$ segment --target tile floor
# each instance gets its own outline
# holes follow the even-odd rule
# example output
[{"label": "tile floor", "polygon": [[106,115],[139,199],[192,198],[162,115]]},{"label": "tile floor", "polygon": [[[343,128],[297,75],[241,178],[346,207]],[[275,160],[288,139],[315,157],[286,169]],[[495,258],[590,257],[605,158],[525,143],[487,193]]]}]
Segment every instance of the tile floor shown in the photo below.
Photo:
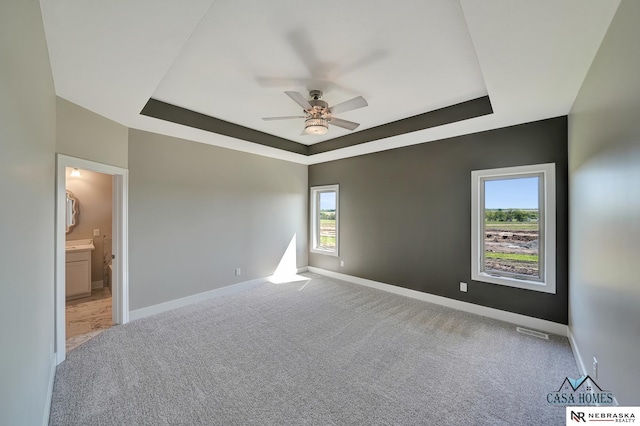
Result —
[{"label": "tile floor", "polygon": [[84,298],[66,301],[66,352],[68,352],[94,337],[98,334],[112,326],[112,298],[109,288],[93,289],[91,295]]}]

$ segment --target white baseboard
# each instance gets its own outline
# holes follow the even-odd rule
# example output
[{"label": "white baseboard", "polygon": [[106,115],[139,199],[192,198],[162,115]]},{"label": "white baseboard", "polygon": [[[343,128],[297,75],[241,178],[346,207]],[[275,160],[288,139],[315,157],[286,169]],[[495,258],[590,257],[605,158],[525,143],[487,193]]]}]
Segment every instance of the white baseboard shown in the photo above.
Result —
[{"label": "white baseboard", "polygon": [[100,281],[93,281],[91,284],[91,288],[92,290],[95,289],[103,288],[104,287],[104,283],[103,280],[98,280]]},{"label": "white baseboard", "polygon": [[566,325],[523,315],[500,310],[444,297],[421,292],[392,285],[352,276],[309,266],[307,271],[349,282],[404,296],[483,316],[546,332],[563,336],[567,336],[568,328]]},{"label": "white baseboard", "polygon": [[[129,312],[129,321],[135,320],[160,313],[195,303],[213,298],[245,291],[256,287],[271,280],[273,276],[260,278],[239,283],[215,289],[205,292],[142,308],[135,310]],[[307,272],[307,267],[297,268],[297,273]]]},{"label": "white baseboard", "polygon": [[[590,375],[590,374],[585,365],[583,359],[576,341],[572,333],[572,329],[569,325],[568,330],[568,338],[579,372],[580,376],[586,376]],[[613,398],[613,406],[620,406],[615,396]],[[595,390],[592,390],[591,393],[595,393]]]},{"label": "white baseboard", "polygon": [[129,320],[131,321],[146,317],[167,311],[188,305],[213,298],[236,293],[254,288],[268,281],[268,278],[259,278],[223,287],[185,297],[154,305],[134,310],[129,312]]},{"label": "white baseboard", "polygon": [[580,374],[583,375],[587,375],[589,374],[586,368],[574,337],[572,333],[571,327],[568,327],[568,331],[567,336],[569,340],[572,351]]},{"label": "white baseboard", "polygon": [[52,400],[53,391],[56,369],[56,357],[51,354],[50,359],[50,371],[44,410],[43,417],[43,426],[48,426],[49,424],[50,413]]}]

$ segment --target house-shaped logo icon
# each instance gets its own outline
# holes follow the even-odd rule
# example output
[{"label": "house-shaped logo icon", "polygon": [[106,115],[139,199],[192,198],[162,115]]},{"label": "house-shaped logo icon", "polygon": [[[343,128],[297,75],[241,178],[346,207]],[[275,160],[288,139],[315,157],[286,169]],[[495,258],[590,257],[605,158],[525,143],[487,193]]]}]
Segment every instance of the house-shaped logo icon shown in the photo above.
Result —
[{"label": "house-shaped logo icon", "polygon": [[587,391],[592,391],[592,386],[589,385],[589,382],[593,384],[593,385],[598,391],[602,392],[602,390],[590,376],[586,375],[587,376],[582,376],[577,379],[573,379],[567,376],[559,388],[558,392],[565,390],[566,391],[569,387],[575,392],[584,385]]},{"label": "house-shaped logo icon", "polygon": [[568,406],[593,405],[609,405],[614,403],[614,399],[612,393],[603,389],[588,375],[575,379],[566,377],[558,390],[547,394],[547,402],[551,404]]}]

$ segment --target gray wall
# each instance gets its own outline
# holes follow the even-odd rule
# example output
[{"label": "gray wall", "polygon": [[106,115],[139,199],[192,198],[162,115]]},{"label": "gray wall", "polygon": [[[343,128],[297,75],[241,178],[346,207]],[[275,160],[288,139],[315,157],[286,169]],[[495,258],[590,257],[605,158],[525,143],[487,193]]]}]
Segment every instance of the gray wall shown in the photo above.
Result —
[{"label": "gray wall", "polygon": [[640,35],[640,1],[623,0],[589,71],[569,116],[569,151],[571,203],[570,230],[570,327],[588,373],[592,373],[592,357],[597,357],[599,364],[598,384],[604,389],[611,390],[621,405],[640,405],[640,366],[640,276],[638,267],[640,255],[640,57],[638,46]]},{"label": "gray wall", "polygon": [[127,168],[128,160],[128,128],[66,100],[58,97],[57,101],[56,152],[75,157],[124,168]]},{"label": "gray wall", "polygon": [[[130,276],[130,306],[132,310],[273,274],[291,240],[296,237],[298,267],[307,266],[307,166],[130,129],[129,146],[130,193],[129,200]],[[242,268],[242,276],[235,277],[235,267]]]},{"label": "gray wall", "polygon": [[0,1],[0,197],[2,201],[0,209],[0,338],[2,348],[0,352],[0,423],[8,425],[42,425],[51,367],[50,347],[54,338],[54,203],[55,95],[39,4],[38,0]]},{"label": "gray wall", "polygon": [[[561,323],[567,324],[567,244],[567,120],[563,117],[501,129],[310,166],[309,171],[309,186],[339,183],[340,190],[340,258],[313,253],[309,255],[309,265],[411,289]],[[471,171],[475,170],[550,162],[556,162],[557,220],[557,295],[471,281]],[[459,281],[469,283],[467,294],[459,291]],[[344,267],[339,266],[340,259],[346,263]]]},{"label": "gray wall", "polygon": [[[105,260],[105,254],[110,255],[112,250],[110,246],[104,247],[105,240],[108,246],[112,240],[112,184],[113,176],[86,170],[81,170],[81,177],[71,177],[72,168],[67,167],[66,174],[66,189],[71,191],[78,200],[79,206],[78,224],[66,236],[66,240],[93,239],[95,248],[91,254],[91,268],[92,282],[104,280],[105,267],[109,260],[109,255]],[[94,229],[100,229],[100,236],[96,237],[92,234]],[[106,235],[107,239],[102,238]]]}]

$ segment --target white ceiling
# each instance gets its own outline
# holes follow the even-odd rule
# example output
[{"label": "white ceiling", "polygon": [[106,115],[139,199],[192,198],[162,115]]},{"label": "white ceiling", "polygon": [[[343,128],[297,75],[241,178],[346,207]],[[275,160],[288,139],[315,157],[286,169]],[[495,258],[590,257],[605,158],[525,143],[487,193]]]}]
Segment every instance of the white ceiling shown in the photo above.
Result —
[{"label": "white ceiling", "polygon": [[[381,0],[326,1],[317,4],[288,0],[193,0],[178,2],[171,0],[41,0],[56,92],[61,97],[129,127],[307,164],[315,163],[563,115],[568,113],[620,0],[402,0],[395,3]],[[282,92],[293,89],[306,95],[309,89],[322,89],[330,106],[362,94],[370,106],[338,115],[342,118],[360,123],[359,131],[489,94],[494,114],[315,155],[304,156],[140,115],[149,97],[307,145],[351,133],[333,126],[326,136],[300,136],[303,120],[263,121],[264,116],[299,115],[301,109]]]}]

